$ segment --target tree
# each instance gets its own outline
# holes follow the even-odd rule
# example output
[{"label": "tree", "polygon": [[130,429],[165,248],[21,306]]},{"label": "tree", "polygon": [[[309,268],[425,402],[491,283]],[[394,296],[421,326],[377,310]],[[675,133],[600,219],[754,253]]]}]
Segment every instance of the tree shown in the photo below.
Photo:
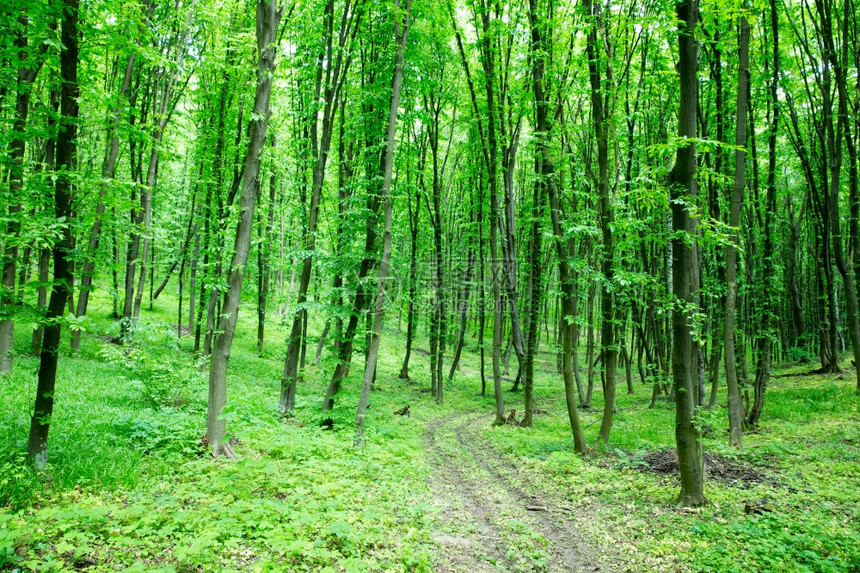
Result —
[{"label": "tree", "polygon": [[605,375],[604,390],[604,411],[599,436],[602,441],[608,442],[611,430],[615,405],[617,354],[615,335],[615,314],[613,288],[615,241],[612,228],[614,216],[611,203],[612,199],[609,181],[609,124],[607,116],[607,94],[609,81],[603,82],[600,70],[601,59],[598,54],[598,32],[601,16],[596,10],[591,0],[586,0],[583,5],[589,25],[586,44],[591,92],[592,113],[598,152],[598,170],[597,179],[599,214],[602,237],[601,268],[602,272],[601,315],[602,320],[601,337],[601,352]]},{"label": "tree", "polygon": [[9,213],[11,220],[6,230],[7,238],[4,242],[0,262],[2,266],[2,282],[0,288],[0,373],[11,372],[13,364],[14,338],[14,321],[16,269],[18,254],[18,237],[20,226],[18,219],[21,215],[22,208],[20,203],[24,185],[24,168],[26,145],[26,135],[32,86],[43,63],[43,56],[48,44],[44,41],[36,52],[31,54],[28,35],[28,14],[25,8],[17,18],[14,45],[18,59],[15,111],[15,117],[10,144],[9,194],[15,202],[10,206]]},{"label": "tree", "polygon": [[[737,362],[735,351],[735,322],[737,291],[736,273],[738,232],[734,230],[726,254],[726,269],[727,293],[725,306],[724,339],[726,380],[728,395],[728,413],[730,429],[729,444],[741,450],[744,415],[743,405],[738,381]],[[736,111],[736,140],[734,185],[731,201],[729,225],[735,230],[740,224],[740,215],[743,191],[745,183],[746,131],[746,118],[749,75],[748,63],[750,27],[745,14],[742,14],[740,24],[738,85]]]},{"label": "tree", "polygon": [[78,100],[80,89],[78,82],[79,44],[80,39],[78,30],[79,0],[65,0],[62,7],[61,41],[64,48],[60,55],[60,68],[62,83],[60,91],[60,122],[56,147],[56,162],[59,169],[54,189],[54,208],[56,219],[64,223],[61,237],[52,247],[53,265],[53,282],[43,335],[36,393],[27,449],[29,459],[37,469],[44,469],[47,463],[48,447],[48,437],[53,409],[63,312],[67,302],[72,278],[70,260],[73,243],[72,232],[69,220],[72,213],[72,182],[77,143]]},{"label": "tree", "polygon": [[[504,424],[504,399],[502,394],[500,361],[501,355],[503,305],[500,284],[500,269],[498,251],[498,232],[500,225],[498,191],[498,147],[496,123],[494,72],[492,42],[489,36],[490,16],[486,6],[482,6],[480,35],[481,56],[484,72],[484,82],[487,111],[485,121],[478,103],[476,92],[462,38],[458,28],[453,8],[449,5],[449,12],[454,30],[459,53],[469,89],[473,110],[478,122],[482,153],[487,173],[488,186],[490,191],[490,211],[489,232],[493,310],[492,366],[495,402],[495,424]],[[486,120],[486,131],[483,127]]]},{"label": "tree", "polygon": [[[545,188],[537,192],[533,200],[542,200],[543,195],[547,197],[549,207],[562,294],[562,310],[561,319],[563,354],[563,364],[562,369],[567,409],[576,452],[582,454],[588,450],[583,433],[576,401],[573,353],[573,326],[570,322],[574,319],[576,303],[575,290],[568,261],[569,246],[561,225],[563,217],[557,185],[555,167],[549,155],[549,139],[550,135],[549,114],[550,98],[543,84],[546,71],[546,55],[551,53],[552,39],[546,37],[546,28],[539,13],[537,0],[530,0],[528,14],[531,31],[532,86],[535,100],[535,130],[537,138],[537,151],[535,159],[535,185]],[[554,8],[551,1],[546,11],[551,14]]]},{"label": "tree", "polygon": [[696,29],[698,18],[698,0],[683,0],[675,4],[678,26],[680,93],[678,121],[678,136],[682,139],[677,150],[675,165],[670,174],[672,226],[676,234],[672,241],[672,284],[677,303],[672,315],[672,332],[673,338],[672,359],[673,381],[676,397],[676,409],[675,432],[681,480],[679,503],[686,506],[704,505],[704,462],[700,431],[695,424],[696,408],[696,353],[694,347],[692,313],[695,293],[692,288],[693,278],[693,250],[689,241],[693,239],[693,218],[689,210],[696,197],[696,182],[697,160],[696,156],[698,43],[696,37]]},{"label": "tree", "polygon": [[[309,254],[304,257],[296,302],[300,306],[305,302],[310,281],[312,266],[312,255],[314,251],[322,190],[335,119],[347,71],[351,62],[351,53],[348,48],[358,30],[362,9],[362,3],[353,6],[349,0],[345,3],[335,46],[334,41],[334,0],[327,0],[324,13],[324,36],[317,59],[315,90],[315,103],[323,93],[322,134],[318,137],[318,113],[314,107],[309,118],[310,152],[314,161],[311,196],[307,214],[308,224],[304,237],[304,250]],[[299,352],[303,345],[303,325],[307,319],[306,309],[300,308],[293,319],[282,378],[280,403],[279,407],[281,416],[293,409],[298,375]]]},{"label": "tree", "polygon": [[236,456],[226,436],[226,421],[223,415],[223,409],[227,401],[226,384],[227,368],[237,321],[245,266],[248,260],[256,199],[259,185],[260,157],[265,144],[277,50],[276,35],[283,12],[283,7],[279,8],[276,0],[257,0],[257,83],[252,116],[249,125],[249,142],[243,168],[241,194],[239,198],[240,216],[237,227],[233,256],[227,280],[228,289],[218,327],[219,333],[215,338],[209,375],[209,392],[206,436],[214,457],[224,454],[231,458]]},{"label": "tree", "polygon": [[356,417],[356,432],[355,443],[358,447],[364,444],[364,427],[371,384],[374,379],[385,310],[386,283],[391,254],[392,209],[390,196],[393,167],[394,148],[399,100],[403,77],[403,55],[409,30],[412,0],[407,0],[401,14],[400,0],[395,0],[394,28],[397,50],[395,58],[390,107],[389,112],[382,187],[382,197],[384,213],[383,249],[379,267],[376,295],[373,308],[373,329],[371,333],[371,341],[367,356],[364,375]]}]

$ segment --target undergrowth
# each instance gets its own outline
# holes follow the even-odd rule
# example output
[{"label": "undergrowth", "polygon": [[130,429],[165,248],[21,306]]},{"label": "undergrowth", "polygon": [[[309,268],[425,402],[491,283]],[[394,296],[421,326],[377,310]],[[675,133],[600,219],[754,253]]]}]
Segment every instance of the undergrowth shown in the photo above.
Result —
[{"label": "undergrowth", "polygon": [[[0,378],[0,569],[46,571],[88,570],[167,571],[432,571],[439,548],[430,539],[436,520],[427,485],[429,462],[421,439],[426,423],[467,410],[488,417],[480,435],[502,472],[528,489],[572,508],[594,545],[618,556],[630,571],[860,571],[860,402],[848,377],[800,376],[800,369],[783,371],[771,381],[760,430],[746,435],[743,454],[727,447],[725,407],[702,413],[706,451],[726,467],[762,474],[762,479],[709,479],[705,489],[711,505],[692,511],[675,506],[678,485],[673,473],[655,473],[655,455],[674,446],[674,405],[662,401],[650,409],[650,388],[637,384],[633,395],[624,394],[621,379],[612,440],[583,459],[574,454],[554,355],[541,352],[537,362],[536,394],[540,413],[533,428],[490,427],[493,398],[479,396],[478,359],[470,346],[441,407],[419,389],[428,385],[426,355],[413,352],[412,381],[397,380],[403,343],[398,333],[385,332],[364,449],[352,448],[354,412],[362,372],[360,353],[331,415],[320,412],[321,399],[334,364],[331,356],[306,370],[293,417],[276,417],[284,331],[272,320],[263,356],[257,354],[251,312],[242,313],[230,364],[226,416],[240,462],[211,461],[204,439],[207,384],[204,365],[193,361],[190,336],[178,341],[166,312],[145,312],[132,341],[117,346],[115,327],[98,305],[80,351],[72,357],[64,338],[46,471],[31,471],[24,455],[38,359],[19,355],[13,373]],[[525,532],[511,531],[512,551],[525,551],[524,563],[541,563],[544,549]],[[587,440],[595,443],[602,407],[599,391],[592,409],[581,411]],[[24,325],[16,329],[16,349],[24,355],[31,335]],[[522,394],[505,392],[507,408],[521,410]],[[392,415],[409,403],[413,417]],[[332,430],[320,426],[330,416]]]}]

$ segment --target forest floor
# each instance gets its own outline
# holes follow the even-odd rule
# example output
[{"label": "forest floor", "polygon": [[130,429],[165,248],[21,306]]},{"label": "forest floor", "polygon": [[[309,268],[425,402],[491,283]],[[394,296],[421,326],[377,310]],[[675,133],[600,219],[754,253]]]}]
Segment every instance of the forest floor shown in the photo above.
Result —
[{"label": "forest floor", "polygon": [[[492,426],[493,398],[480,396],[479,362],[472,342],[442,406],[429,397],[426,352],[414,351],[410,382],[397,379],[404,341],[392,316],[383,340],[378,379],[371,399],[365,448],[352,448],[353,425],[361,372],[360,354],[331,415],[333,428],[324,430],[320,403],[332,366],[330,357],[307,369],[293,418],[282,420],[276,414],[284,332],[273,324],[263,356],[256,353],[252,313],[244,310],[230,362],[228,423],[240,461],[211,460],[202,439],[206,408],[206,377],[191,361],[189,336],[177,346],[168,314],[157,309],[141,318],[135,343],[121,348],[108,341],[116,333],[105,306],[97,306],[80,352],[61,356],[47,471],[33,474],[23,457],[38,359],[26,356],[30,332],[24,324],[16,329],[17,364],[13,373],[0,378],[0,571],[428,571],[476,573],[494,571],[860,571],[860,398],[854,392],[852,369],[841,376],[806,376],[809,365],[783,365],[774,373],[760,430],[746,435],[743,454],[726,446],[725,408],[703,412],[709,506],[694,510],[678,509],[672,404],[661,402],[649,409],[650,388],[637,381],[630,396],[619,376],[618,410],[610,443],[583,459],[574,453],[555,356],[546,350],[538,356],[536,390],[539,410],[534,427]],[[581,412],[587,440],[594,444],[602,408],[598,377],[593,407]],[[506,409],[522,410],[522,393],[505,393]],[[409,404],[411,416],[394,415]]]},{"label": "forest floor", "polygon": [[441,508],[442,519],[432,537],[442,551],[436,564],[436,571],[448,572],[517,571],[586,572],[617,569],[615,565],[597,550],[581,531],[590,522],[583,512],[578,512],[564,502],[557,494],[520,481],[521,468],[492,454],[492,447],[482,436],[482,430],[493,421],[493,415],[471,412],[436,419],[426,427],[425,441],[431,466],[430,485],[435,505]]}]

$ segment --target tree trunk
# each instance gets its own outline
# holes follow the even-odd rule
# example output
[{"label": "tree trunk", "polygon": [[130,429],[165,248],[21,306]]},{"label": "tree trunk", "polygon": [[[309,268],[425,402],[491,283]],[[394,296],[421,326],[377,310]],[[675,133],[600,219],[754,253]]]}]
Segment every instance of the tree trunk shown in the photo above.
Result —
[{"label": "tree trunk", "polygon": [[371,385],[375,376],[384,312],[386,282],[391,253],[391,233],[393,220],[390,193],[393,168],[393,155],[399,99],[403,75],[403,54],[409,30],[411,6],[412,0],[406,0],[404,20],[401,24],[400,5],[399,0],[395,0],[395,34],[397,38],[397,49],[392,86],[391,103],[388,122],[382,193],[384,216],[383,252],[380,262],[376,296],[373,309],[374,317],[370,345],[367,356],[364,375],[356,417],[356,429],[355,446],[364,446],[364,427]]},{"label": "tree trunk", "polygon": [[415,308],[417,261],[417,242],[419,227],[421,194],[416,190],[415,195],[415,205],[413,210],[411,195],[407,197],[408,202],[410,233],[411,238],[409,284],[407,320],[407,333],[406,348],[403,363],[398,378],[405,380],[409,380],[409,365],[415,330]]},{"label": "tree trunk", "polygon": [[584,0],[583,7],[590,24],[587,37],[586,50],[588,59],[592,112],[598,152],[598,209],[603,242],[601,254],[601,269],[603,276],[603,286],[601,294],[601,352],[605,373],[604,396],[604,410],[598,439],[605,443],[609,441],[615,409],[616,387],[617,350],[615,336],[615,312],[612,285],[614,274],[614,260],[615,242],[612,229],[614,217],[609,181],[609,160],[608,156],[609,144],[609,124],[604,98],[604,89],[610,89],[610,82],[602,80],[599,66],[601,61],[597,51],[598,43],[598,30],[600,15],[596,12],[592,0]]},{"label": "tree trunk", "polygon": [[59,348],[62,325],[60,321],[68,298],[69,286],[72,278],[69,265],[72,245],[72,232],[69,219],[72,213],[72,171],[75,163],[79,89],[78,80],[78,0],[65,0],[62,10],[61,42],[65,49],[60,53],[61,93],[61,117],[56,148],[56,160],[58,171],[55,187],[54,204],[56,219],[67,221],[62,230],[62,238],[53,245],[54,272],[53,283],[47,314],[49,322],[45,325],[41,352],[36,395],[28,442],[28,457],[35,467],[40,470],[45,468],[47,461],[49,432],[54,400]]},{"label": "tree trunk", "polygon": [[[262,356],[265,338],[265,330],[271,270],[270,265],[271,256],[269,242],[274,224],[276,181],[276,171],[273,163],[269,179],[269,191],[268,214],[266,225],[263,234],[263,239],[258,247],[258,305],[257,352]],[[273,154],[276,148],[276,143],[273,136],[271,143]]]},{"label": "tree trunk", "polygon": [[[504,397],[502,392],[500,360],[502,341],[503,314],[498,251],[499,210],[498,191],[498,144],[496,130],[496,99],[494,82],[495,64],[491,34],[491,15],[485,5],[480,15],[481,21],[481,31],[480,46],[486,96],[487,111],[486,115],[487,129],[486,138],[484,140],[483,123],[478,123],[490,192],[490,242],[491,276],[493,295],[493,325],[492,362],[495,404],[495,425],[504,424]],[[479,119],[482,115],[478,103],[465,52],[454,12],[450,11],[450,16],[468,85],[474,112]]]},{"label": "tree trunk", "polygon": [[[524,417],[520,424],[524,427],[531,427],[535,408],[534,391],[534,361],[537,348],[537,334],[540,328],[541,286],[541,273],[540,258],[542,246],[542,236],[541,221],[543,217],[543,205],[545,192],[544,168],[541,154],[535,156],[535,168],[536,180],[534,185],[532,211],[531,238],[529,245],[529,271],[530,275],[528,329],[524,367]],[[543,58],[532,57],[539,64],[533,64],[533,74],[536,82],[543,77]],[[541,40],[535,13],[532,29],[533,42]],[[546,107],[545,98],[536,102],[537,107]],[[546,109],[537,112],[546,115]],[[530,0],[530,6],[534,4],[536,0]],[[546,128],[546,118],[544,117],[544,127]]]},{"label": "tree trunk", "polygon": [[[49,270],[51,259],[51,249],[44,247],[41,251],[38,265],[39,271],[39,284],[37,296],[37,307],[40,312],[46,310],[47,298],[47,285],[49,278]],[[34,329],[31,344],[32,355],[37,356],[40,354],[44,329],[40,321]]]},{"label": "tree trunk", "polygon": [[[350,62],[345,46],[358,26],[358,18],[350,14],[351,3],[347,0],[339,31],[336,55],[332,63],[334,8],[334,0],[327,0],[324,17],[325,24],[324,50],[318,54],[318,69],[315,89],[316,99],[322,92],[324,101],[321,139],[317,137],[318,128],[317,113],[313,115],[309,130],[314,161],[310,204],[307,211],[308,223],[304,233],[303,242],[306,255],[303,259],[296,304],[301,305],[305,302],[312,272],[312,254],[315,248],[317,225],[327,162],[341,86]],[[294,315],[288,341],[288,346],[281,381],[281,392],[278,410],[282,416],[294,409],[296,388],[299,373],[299,353],[305,342],[302,336],[302,324],[307,321],[307,311],[303,308]]]},{"label": "tree trunk", "polygon": [[[851,28],[854,24],[849,10],[843,7],[843,23],[835,39],[829,15],[838,16],[836,10],[828,0],[818,0],[819,12],[822,16],[821,28],[826,52],[834,73],[837,91],[837,125],[834,130],[832,115],[828,123],[828,144],[830,160],[830,200],[833,249],[835,261],[844,283],[848,329],[852,344],[855,365],[860,365],[860,321],[858,317],[858,307],[854,260],[858,236],[858,188],[857,155],[849,119],[849,99],[852,93],[847,82],[848,71],[845,67]],[[842,162],[842,143],[843,135],[849,156],[849,235],[847,261],[844,253],[839,206],[840,173]],[[855,367],[856,388],[860,393],[860,367]],[[825,108],[825,116],[830,115],[830,108]],[[840,39],[843,45],[837,46],[836,39]],[[828,70],[826,66],[824,73],[827,78]],[[823,100],[827,106],[827,97]]]},{"label": "tree trunk", "polygon": [[[122,105],[117,105],[112,114],[111,136],[109,140],[102,169],[102,181],[97,202],[96,216],[91,228],[82,273],[75,317],[80,318],[86,315],[95,264],[94,260],[98,249],[101,236],[102,219],[105,209],[105,198],[110,186],[110,181],[114,178],[119,150],[119,139],[118,130],[122,115]],[[128,58],[125,73],[119,94],[120,99],[124,98],[130,87],[136,54],[131,54]],[[76,351],[80,345],[81,331],[72,329],[71,348]]]},{"label": "tree trunk", "polygon": [[588,325],[586,349],[587,375],[587,388],[585,401],[581,404],[584,409],[590,409],[594,383],[594,367],[595,363],[594,354],[595,343],[594,336],[594,302],[596,291],[594,283],[589,286],[587,304],[587,319]]},{"label": "tree trunk", "polygon": [[733,193],[731,199],[729,226],[733,229],[731,239],[726,251],[726,271],[727,289],[724,326],[724,351],[727,389],[728,397],[729,445],[740,450],[742,446],[744,412],[738,380],[735,346],[735,322],[737,290],[736,268],[738,253],[738,228],[740,224],[740,215],[745,178],[746,115],[749,74],[748,62],[750,27],[746,17],[741,17],[739,44],[739,74],[736,109],[735,168]]},{"label": "tree trunk", "polygon": [[448,381],[449,385],[453,381],[454,373],[458,367],[465,341],[470,293],[471,284],[475,259],[471,248],[468,248],[467,266],[463,280],[463,284],[462,295],[458,302],[459,324],[458,334],[455,346],[451,365],[448,376]]},{"label": "tree trunk", "polygon": [[[765,283],[763,317],[759,333],[758,350],[758,359],[754,387],[754,401],[747,420],[750,426],[756,427],[763,408],[765,391],[769,382],[772,358],[773,337],[771,316],[775,311],[775,291],[778,287],[773,279],[774,270],[773,255],[773,237],[776,232],[774,221],[776,217],[776,151],[779,110],[778,92],[780,67],[779,54],[778,18],[776,0],[771,0],[770,6],[773,58],[773,75],[769,86],[770,98],[771,124],[769,128],[769,149],[763,261],[763,271],[762,276]],[[856,328],[856,293],[853,282],[853,268],[849,267],[851,276],[846,279],[846,288],[850,283],[849,310],[853,304],[855,310],[852,337],[856,359],[860,360],[860,340]],[[841,236],[837,251],[837,266],[841,260]]]},{"label": "tree trunk", "polygon": [[239,198],[240,218],[237,227],[234,252],[227,281],[228,290],[219,324],[220,334],[215,338],[209,376],[209,394],[207,416],[207,439],[214,457],[224,454],[235,457],[230,444],[224,441],[226,434],[226,422],[221,413],[227,401],[226,384],[227,367],[238,315],[244,269],[249,254],[260,165],[260,158],[265,142],[277,48],[276,37],[283,9],[278,9],[276,0],[257,0],[256,30],[258,55],[257,72],[257,82],[253,112],[249,129],[249,141],[243,169],[241,194]]},{"label": "tree trunk", "polygon": [[536,131],[539,136],[537,140],[536,171],[537,179],[536,183],[545,182],[548,198],[560,279],[562,310],[561,326],[562,330],[563,361],[562,368],[568,417],[574,441],[575,451],[581,454],[586,453],[587,447],[582,430],[576,399],[574,339],[575,327],[573,323],[576,313],[577,302],[575,285],[568,263],[568,257],[571,252],[571,243],[565,244],[564,231],[561,225],[562,210],[555,178],[555,169],[549,157],[547,140],[549,135],[548,98],[543,85],[546,62],[546,55],[550,49],[551,39],[543,37],[542,24],[538,21],[537,0],[529,0],[529,18],[531,30],[532,85],[536,103]]},{"label": "tree trunk", "polygon": [[[334,398],[339,392],[342,381],[348,374],[352,360],[354,341],[360,315],[368,302],[369,294],[363,282],[369,273],[373,265],[373,258],[367,254],[362,261],[357,276],[357,282],[358,286],[354,297],[352,310],[343,339],[338,349],[338,362],[334,370],[326,392],[323,404],[323,411],[330,411],[334,406]],[[366,235],[363,253],[368,254],[372,252],[376,239],[376,225],[378,218],[378,211],[380,204],[378,195],[369,200],[369,215],[366,225]]]},{"label": "tree trunk", "polygon": [[[693,305],[696,293],[692,292],[693,251],[687,240],[694,235],[692,219],[685,203],[695,204],[697,163],[695,142],[697,122],[698,43],[695,32],[698,15],[698,0],[683,0],[675,4],[678,21],[680,96],[678,135],[690,141],[678,150],[675,164],[670,174],[672,223],[673,232],[687,235],[672,239],[672,291],[683,305]],[[696,346],[691,331],[693,327],[690,309],[674,310],[672,316],[673,349],[672,354],[673,378],[676,397],[676,424],[675,431],[681,482],[679,503],[684,506],[698,506],[706,503],[704,492],[704,463],[700,432],[695,423],[696,409],[695,391],[697,372]]]},{"label": "tree trunk", "polygon": [[4,232],[3,249],[0,259],[2,266],[2,274],[0,286],[0,374],[12,371],[13,365],[14,337],[14,308],[17,303],[15,298],[16,267],[18,255],[18,237],[20,224],[19,220],[21,209],[20,201],[24,182],[26,139],[25,135],[29,111],[31,88],[42,62],[28,63],[28,42],[27,31],[29,20],[26,12],[22,12],[18,19],[20,30],[15,36],[14,45],[18,51],[17,90],[15,108],[15,118],[9,143],[9,196],[14,203],[9,207],[9,221]]},{"label": "tree trunk", "polygon": [[426,101],[430,118],[428,131],[432,165],[432,200],[428,199],[428,206],[432,206],[431,217],[433,232],[434,264],[434,300],[431,330],[431,392],[439,405],[444,402],[443,363],[447,330],[447,308],[448,304],[445,284],[442,218],[442,185],[439,158],[441,100],[432,93]]}]

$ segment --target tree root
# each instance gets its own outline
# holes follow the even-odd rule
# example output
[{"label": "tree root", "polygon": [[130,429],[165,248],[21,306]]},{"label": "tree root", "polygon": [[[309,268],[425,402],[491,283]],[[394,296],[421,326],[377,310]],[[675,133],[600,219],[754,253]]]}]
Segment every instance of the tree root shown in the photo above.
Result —
[{"label": "tree root", "polygon": [[213,460],[218,458],[222,456],[226,457],[231,460],[238,461],[238,458],[233,448],[231,443],[229,442],[222,442],[216,447],[212,447],[212,454]]}]

